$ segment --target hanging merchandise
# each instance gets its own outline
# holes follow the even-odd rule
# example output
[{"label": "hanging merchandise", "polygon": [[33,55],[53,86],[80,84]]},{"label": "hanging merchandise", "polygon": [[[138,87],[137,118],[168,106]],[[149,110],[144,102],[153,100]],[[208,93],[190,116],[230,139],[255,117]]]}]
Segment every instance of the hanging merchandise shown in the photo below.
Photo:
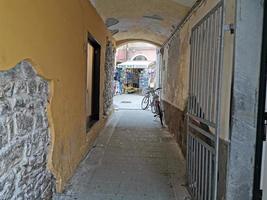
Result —
[{"label": "hanging merchandise", "polygon": [[115,95],[120,94],[124,93],[123,92],[122,81],[123,83],[123,70],[120,68],[116,68],[114,75],[114,93]]},{"label": "hanging merchandise", "polygon": [[140,89],[144,89],[148,87],[148,84],[149,76],[147,72],[147,70],[143,69],[140,73],[139,83]]}]

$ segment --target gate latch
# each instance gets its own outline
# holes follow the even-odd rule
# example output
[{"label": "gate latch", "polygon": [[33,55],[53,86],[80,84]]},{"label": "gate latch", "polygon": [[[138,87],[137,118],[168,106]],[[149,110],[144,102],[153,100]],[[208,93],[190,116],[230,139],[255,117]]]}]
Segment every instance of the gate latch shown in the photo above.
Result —
[{"label": "gate latch", "polygon": [[234,24],[230,23],[232,24],[225,24],[224,26],[224,30],[225,32],[229,31],[231,33],[229,34],[234,34],[235,30]]}]

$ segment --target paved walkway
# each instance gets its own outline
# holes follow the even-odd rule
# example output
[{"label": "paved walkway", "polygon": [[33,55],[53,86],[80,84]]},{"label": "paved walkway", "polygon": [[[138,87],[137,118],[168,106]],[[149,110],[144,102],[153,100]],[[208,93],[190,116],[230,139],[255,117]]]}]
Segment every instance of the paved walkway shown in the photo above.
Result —
[{"label": "paved walkway", "polygon": [[119,110],[114,113],[106,127],[96,141],[95,146],[80,165],[70,182],[64,194],[59,194],[55,196],[54,200],[72,200],[76,199],[81,200],[187,200],[189,196],[184,186],[185,162],[176,143],[169,133],[165,130],[160,128],[160,122],[154,118],[150,111],[134,110]]},{"label": "paved walkway", "polygon": [[143,96],[142,95],[134,94],[121,94],[123,95],[118,95],[114,96],[113,101],[114,108],[116,109],[139,110],[141,109],[141,102],[143,98]]}]

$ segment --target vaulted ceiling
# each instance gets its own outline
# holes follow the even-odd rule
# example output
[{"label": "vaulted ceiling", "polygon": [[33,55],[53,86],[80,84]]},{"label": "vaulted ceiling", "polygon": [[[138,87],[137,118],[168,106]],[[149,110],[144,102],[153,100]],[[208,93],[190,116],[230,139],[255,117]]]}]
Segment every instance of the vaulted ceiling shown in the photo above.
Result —
[{"label": "vaulted ceiling", "polygon": [[112,33],[114,37],[117,41],[138,40],[142,40],[149,41],[156,44],[162,44],[170,35],[173,30],[185,16],[193,5],[196,0],[90,0],[95,7],[98,12],[101,16],[106,24],[108,28]]}]

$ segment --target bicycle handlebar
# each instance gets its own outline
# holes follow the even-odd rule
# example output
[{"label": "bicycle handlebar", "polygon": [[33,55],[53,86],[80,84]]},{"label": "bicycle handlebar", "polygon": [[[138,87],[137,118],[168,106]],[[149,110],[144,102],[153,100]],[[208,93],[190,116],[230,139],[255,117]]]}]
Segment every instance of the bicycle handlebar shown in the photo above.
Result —
[{"label": "bicycle handlebar", "polygon": [[163,88],[158,87],[160,88],[155,89],[155,91],[162,89]]},{"label": "bicycle handlebar", "polygon": [[145,94],[153,93],[161,89],[163,88],[161,88],[160,87],[155,89],[151,88],[147,88],[147,92],[146,90]]}]

